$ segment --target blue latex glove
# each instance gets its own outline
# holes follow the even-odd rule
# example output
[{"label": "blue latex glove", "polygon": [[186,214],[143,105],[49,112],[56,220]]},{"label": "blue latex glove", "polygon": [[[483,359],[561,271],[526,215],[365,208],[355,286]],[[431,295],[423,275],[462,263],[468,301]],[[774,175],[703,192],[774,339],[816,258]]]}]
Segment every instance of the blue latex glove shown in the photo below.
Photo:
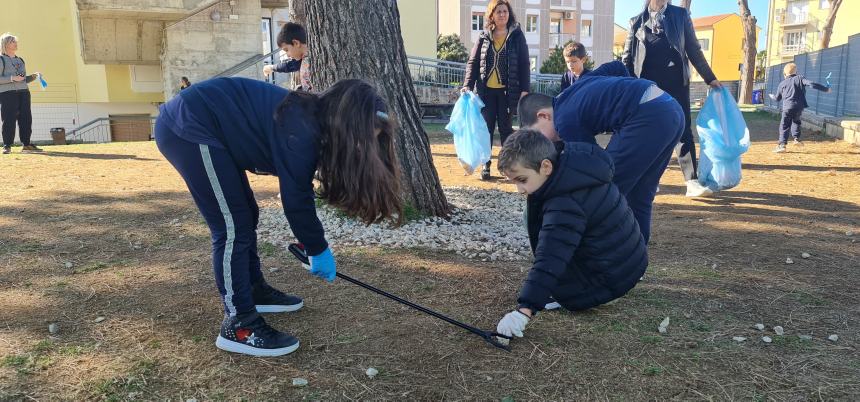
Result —
[{"label": "blue latex glove", "polygon": [[315,275],[330,282],[334,281],[336,274],[336,261],[329,247],[320,254],[316,256],[310,256],[309,258],[311,267],[310,272]]}]

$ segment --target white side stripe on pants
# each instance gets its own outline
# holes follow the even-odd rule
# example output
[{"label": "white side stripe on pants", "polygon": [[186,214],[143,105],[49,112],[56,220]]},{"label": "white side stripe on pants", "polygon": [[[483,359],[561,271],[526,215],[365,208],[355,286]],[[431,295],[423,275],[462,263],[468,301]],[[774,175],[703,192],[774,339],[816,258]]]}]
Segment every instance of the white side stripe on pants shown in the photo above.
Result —
[{"label": "white side stripe on pants", "polygon": [[226,292],[224,301],[230,315],[232,316],[237,314],[232,298],[234,294],[232,287],[231,265],[232,255],[235,238],[235,228],[231,212],[229,210],[224,194],[217,177],[211,157],[208,146],[203,144],[199,144],[204,165],[225,222],[227,237],[224,252],[222,268],[223,273],[224,285]]}]

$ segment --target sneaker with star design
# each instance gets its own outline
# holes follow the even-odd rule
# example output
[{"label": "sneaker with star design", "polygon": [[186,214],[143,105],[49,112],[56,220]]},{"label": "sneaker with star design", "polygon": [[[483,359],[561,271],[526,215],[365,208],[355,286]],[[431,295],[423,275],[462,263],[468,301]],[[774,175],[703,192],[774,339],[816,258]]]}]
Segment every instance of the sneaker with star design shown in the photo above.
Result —
[{"label": "sneaker with star design", "polygon": [[280,356],[288,354],[298,349],[299,345],[298,339],[286,333],[276,330],[266,323],[262,316],[255,312],[231,316],[225,315],[216,344],[219,349],[231,352],[263,357]]}]

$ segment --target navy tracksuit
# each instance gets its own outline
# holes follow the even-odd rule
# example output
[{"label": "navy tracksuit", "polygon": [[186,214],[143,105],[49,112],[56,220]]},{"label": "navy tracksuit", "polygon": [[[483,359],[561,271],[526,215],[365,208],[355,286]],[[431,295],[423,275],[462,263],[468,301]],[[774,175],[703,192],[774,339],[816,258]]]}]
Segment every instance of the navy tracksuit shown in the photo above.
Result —
[{"label": "navy tracksuit", "polygon": [[287,108],[275,121],[276,108],[290,92],[277,86],[243,78],[217,78],[195,84],[162,106],[156,125],[155,138],[158,148],[184,179],[198,208],[209,226],[212,239],[213,271],[227,314],[234,315],[255,311],[250,286],[263,278],[258,257],[256,232],[259,210],[245,172],[270,172],[278,176],[284,212],[294,234],[305,245],[309,255],[317,255],[328,247],[320,221],[316,216],[312,181],[317,164],[319,127],[313,117],[296,107]]},{"label": "navy tracksuit", "polygon": [[780,127],[779,144],[786,145],[789,134],[796,140],[800,140],[801,118],[803,110],[809,106],[805,95],[806,91],[805,87],[810,86],[820,91],[827,91],[829,88],[823,85],[819,84],[807,79],[800,75],[792,74],[783,80],[779,85],[777,90],[776,101],[782,101],[782,111]]},{"label": "navy tracksuit", "polygon": [[634,217],[618,188],[613,182],[613,162],[610,156],[597,145],[575,142],[563,143],[557,142],[556,147],[561,149],[551,175],[541,188],[529,195],[527,203],[527,223],[530,242],[534,255],[534,264],[523,285],[518,300],[519,306],[541,311],[550,296],[567,309],[572,311],[588,309],[623,296],[638,283],[648,264],[647,246]]},{"label": "navy tracksuit", "polygon": [[646,243],[650,238],[651,209],[659,181],[684,130],[684,114],[678,102],[665,93],[653,99],[648,99],[646,92],[654,91],[657,86],[651,81],[629,77],[628,71],[621,62],[614,61],[603,65],[588,74],[581,76],[571,87],[554,99],[553,104],[555,126],[562,140],[595,143],[595,135],[604,132],[615,132],[606,150],[613,159],[615,170],[613,181],[625,197],[636,218]]}]

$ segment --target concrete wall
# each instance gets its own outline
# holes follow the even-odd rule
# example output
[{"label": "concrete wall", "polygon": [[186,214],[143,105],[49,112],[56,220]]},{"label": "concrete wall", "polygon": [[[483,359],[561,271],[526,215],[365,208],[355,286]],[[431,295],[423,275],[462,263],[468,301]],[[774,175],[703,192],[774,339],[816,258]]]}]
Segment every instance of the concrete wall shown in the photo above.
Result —
[{"label": "concrete wall", "polygon": [[[162,67],[164,83],[164,96],[167,100],[178,92],[179,81],[182,76],[187,76],[193,83],[208,78],[253,56],[261,54],[261,11],[260,0],[234,0],[235,5],[230,6],[228,1],[221,1],[202,11],[168,27],[165,31],[165,46],[162,58]],[[221,18],[218,22],[211,19],[212,11],[217,11]],[[232,20],[231,15],[238,16]]]}]

